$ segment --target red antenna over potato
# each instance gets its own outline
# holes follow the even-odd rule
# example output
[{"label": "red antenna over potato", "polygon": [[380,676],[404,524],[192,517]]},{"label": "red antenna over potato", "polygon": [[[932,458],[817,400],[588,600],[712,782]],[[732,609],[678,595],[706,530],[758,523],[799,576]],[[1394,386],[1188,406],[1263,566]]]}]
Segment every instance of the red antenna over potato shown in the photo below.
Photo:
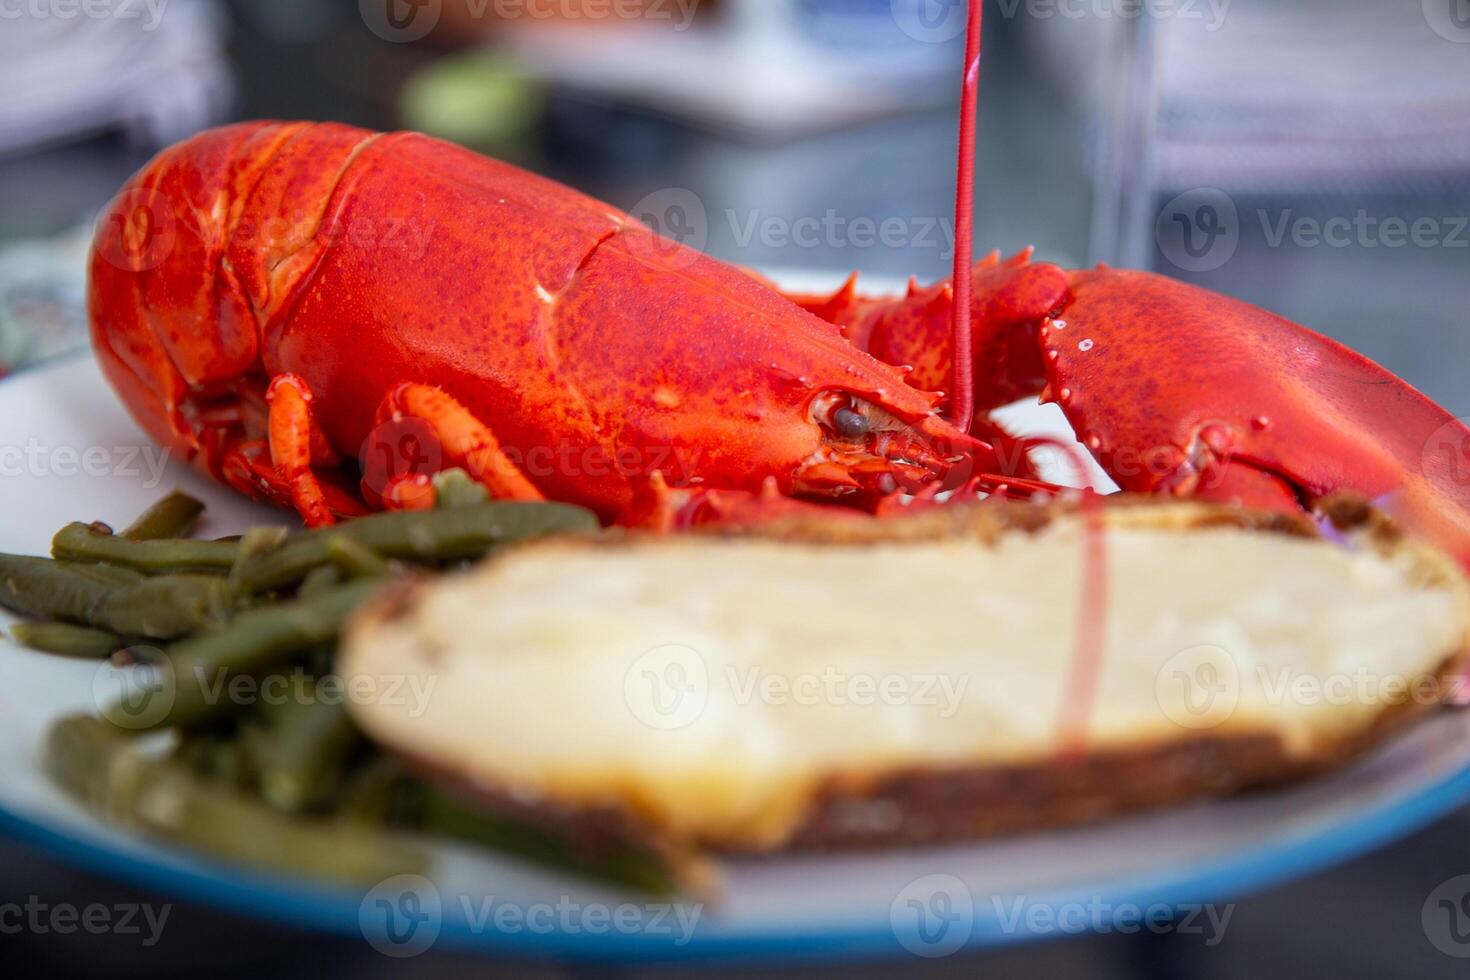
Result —
[{"label": "red antenna over potato", "polygon": [[983,12],[983,0],[970,0],[969,6],[959,136],[955,232],[954,296],[952,330],[952,374],[951,415],[956,428],[968,431],[973,420],[974,404],[973,358],[971,325],[975,137]]}]

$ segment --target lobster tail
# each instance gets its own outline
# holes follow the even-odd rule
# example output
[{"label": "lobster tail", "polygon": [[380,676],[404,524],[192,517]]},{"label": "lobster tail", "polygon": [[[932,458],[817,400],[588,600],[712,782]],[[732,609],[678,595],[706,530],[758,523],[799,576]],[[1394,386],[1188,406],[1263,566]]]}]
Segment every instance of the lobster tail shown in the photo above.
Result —
[{"label": "lobster tail", "polygon": [[259,336],[254,317],[225,256],[230,221],[271,157],[270,149],[288,137],[293,127],[258,122],[211,131],[163,152],[134,176],[103,212],[96,229],[89,273],[89,297],[94,345],[104,372],[144,429],[187,459],[201,452],[199,425],[185,408],[192,392],[201,386],[232,381],[258,360]]}]

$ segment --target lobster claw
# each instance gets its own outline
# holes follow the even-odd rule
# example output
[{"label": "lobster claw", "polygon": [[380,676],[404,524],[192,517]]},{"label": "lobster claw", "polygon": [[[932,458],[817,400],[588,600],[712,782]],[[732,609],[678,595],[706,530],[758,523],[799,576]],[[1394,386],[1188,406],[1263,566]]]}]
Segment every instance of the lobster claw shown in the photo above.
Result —
[{"label": "lobster claw", "polygon": [[1083,442],[1125,491],[1164,492],[1294,512],[1336,491],[1353,491],[1377,501],[1403,524],[1470,564],[1470,515],[1466,491],[1470,483],[1470,429],[1387,370],[1346,347],[1249,304],[1153,274],[1101,268],[1071,274],[1071,296],[1062,314],[1044,321],[1038,335],[1047,372],[1047,397],[1058,403]]}]

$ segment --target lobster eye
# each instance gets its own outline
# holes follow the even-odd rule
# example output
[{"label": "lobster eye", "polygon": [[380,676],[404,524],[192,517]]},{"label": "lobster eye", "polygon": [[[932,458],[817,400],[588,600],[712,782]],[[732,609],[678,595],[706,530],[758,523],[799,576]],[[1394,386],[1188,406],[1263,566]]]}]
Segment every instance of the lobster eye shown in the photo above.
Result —
[{"label": "lobster eye", "polygon": [[860,438],[867,435],[870,430],[870,424],[867,418],[853,409],[844,407],[836,410],[832,416],[833,427],[841,434],[849,438]]}]

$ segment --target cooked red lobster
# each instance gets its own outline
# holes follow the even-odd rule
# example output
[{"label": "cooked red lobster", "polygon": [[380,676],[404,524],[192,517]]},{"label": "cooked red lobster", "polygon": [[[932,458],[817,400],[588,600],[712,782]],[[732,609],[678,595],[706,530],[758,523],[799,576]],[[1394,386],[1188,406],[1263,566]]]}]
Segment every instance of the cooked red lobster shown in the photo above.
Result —
[{"label": "cooked red lobster", "polygon": [[829,502],[878,513],[897,500],[958,488],[1022,495],[1042,488],[1020,443],[992,422],[989,410],[1030,395],[1056,401],[1085,445],[1122,488],[1295,511],[1336,490],[1351,490],[1378,500],[1413,528],[1470,562],[1470,512],[1465,491],[1470,429],[1386,370],[1341,345],[1255,307],[1153,274],[1103,268],[1072,272],[1019,255],[975,265],[969,327],[978,413],[968,426],[947,419],[955,290],[946,282],[890,298],[860,295],[853,280],[832,296],[792,296],[742,270],[666,240],[627,214],[559,184],[419,134],[376,134],[336,124],[253,122],[207,132],[165,151],[133,178],[98,224],[88,293],[94,343],[106,375],[147,432],[231,487],[294,509],[312,526],[372,508],[426,506],[433,471],[462,466],[500,499],[555,499],[588,506],[609,522],[673,525]]}]

